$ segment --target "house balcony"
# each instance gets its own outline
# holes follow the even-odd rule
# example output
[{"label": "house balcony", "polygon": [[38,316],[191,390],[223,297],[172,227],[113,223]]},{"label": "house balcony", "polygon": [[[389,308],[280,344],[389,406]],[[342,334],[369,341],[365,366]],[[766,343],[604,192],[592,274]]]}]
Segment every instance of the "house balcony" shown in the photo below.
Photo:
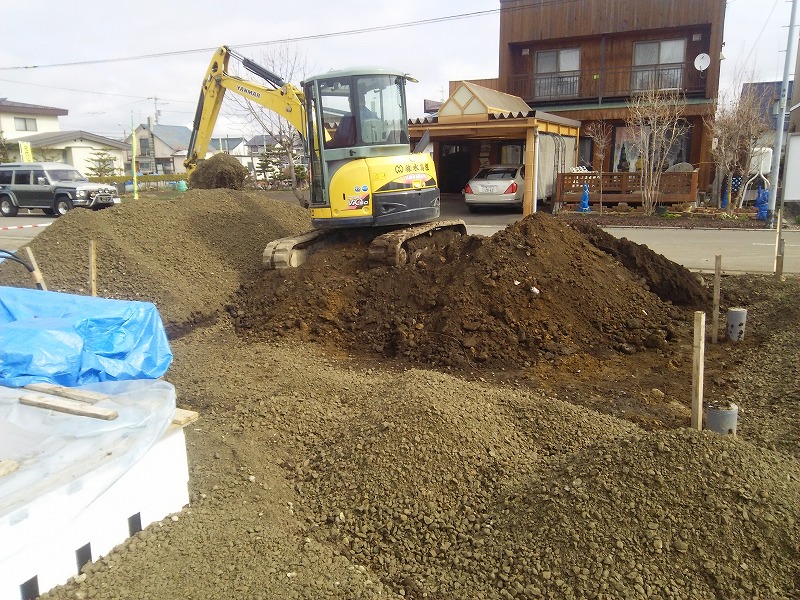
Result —
[{"label": "house balcony", "polygon": [[628,98],[637,93],[656,87],[661,90],[680,90],[688,97],[704,97],[706,90],[706,77],[692,66],[684,63],[674,63],[651,66],[640,66],[621,68],[577,71],[541,74],[521,74],[511,76],[509,93],[520,97],[530,103],[550,103],[559,104],[597,102],[609,101]]}]

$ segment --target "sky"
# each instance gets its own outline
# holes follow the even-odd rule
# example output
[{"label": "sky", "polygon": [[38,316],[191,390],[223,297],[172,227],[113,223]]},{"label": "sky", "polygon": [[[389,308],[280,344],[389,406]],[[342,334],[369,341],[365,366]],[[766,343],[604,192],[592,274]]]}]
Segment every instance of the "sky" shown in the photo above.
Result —
[{"label": "sky", "polygon": [[[423,117],[423,99],[446,100],[449,80],[493,78],[498,76],[499,0],[441,0],[432,3],[415,0],[305,0],[301,2],[230,0],[221,3],[192,0],[140,0],[132,4],[105,0],[3,2],[3,35],[0,44],[0,99],[68,109],[68,116],[59,118],[61,130],[82,130],[120,140],[130,133],[132,123],[144,123],[158,112],[158,124],[191,126],[203,77],[216,48],[225,45],[260,64],[287,65],[278,55],[288,53],[300,67],[292,73],[278,73],[298,85],[303,77],[349,67],[386,66],[407,72],[420,82],[408,86],[409,117]],[[785,0],[730,0],[727,4],[720,91],[739,89],[742,81],[782,81],[792,2]],[[236,117],[238,107],[227,97],[214,135],[247,136],[259,134]]]}]

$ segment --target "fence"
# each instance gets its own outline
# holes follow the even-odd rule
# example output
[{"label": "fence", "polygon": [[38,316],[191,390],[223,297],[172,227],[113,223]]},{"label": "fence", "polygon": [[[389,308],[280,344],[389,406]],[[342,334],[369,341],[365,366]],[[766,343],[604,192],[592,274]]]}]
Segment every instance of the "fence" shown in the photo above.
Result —
[{"label": "fence", "polygon": [[[589,184],[589,203],[597,203],[601,202],[600,185],[602,180],[602,200],[606,205],[622,202],[634,205],[642,203],[641,180],[643,174],[635,172],[582,172],[578,173],[562,173],[558,174],[554,201],[560,203],[580,202],[584,189],[584,184]],[[670,204],[696,202],[698,194],[698,170],[690,172],[663,173],[661,177],[657,202],[661,204]]]}]

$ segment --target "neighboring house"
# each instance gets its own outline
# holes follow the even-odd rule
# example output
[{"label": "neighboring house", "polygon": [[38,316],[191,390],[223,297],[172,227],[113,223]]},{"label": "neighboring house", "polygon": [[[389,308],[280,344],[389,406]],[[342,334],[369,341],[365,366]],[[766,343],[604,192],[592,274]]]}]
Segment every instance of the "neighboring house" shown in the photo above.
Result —
[{"label": "neighboring house", "polygon": [[[126,157],[130,150],[130,144],[83,131],[65,131],[61,132],[42,133],[16,138],[15,142],[30,142],[34,159],[46,162],[62,162],[73,166],[84,175],[89,176],[92,168],[96,166],[96,158],[99,153],[106,153],[114,159],[115,174],[122,174],[124,170]],[[11,147],[13,160],[18,160],[19,154],[18,148],[13,143]]]},{"label": "neighboring house", "polygon": [[10,101],[6,98],[0,98],[0,132],[7,141],[16,140],[21,137],[29,136],[37,133],[56,132],[60,130],[58,117],[67,115],[68,111],[64,109],[16,102]]},{"label": "neighboring house", "polygon": [[[140,124],[135,128],[136,144],[136,156],[137,172],[144,174],[167,174],[186,173],[184,163],[191,134],[189,127],[180,126],[153,124],[149,118],[147,124]],[[126,170],[130,172],[130,157],[127,158]],[[131,142],[131,135],[125,140]]]},{"label": "neighboring house", "polygon": [[[280,142],[270,134],[255,135],[246,142],[250,157],[245,165],[251,168],[251,172],[254,172],[258,165],[260,155]],[[300,136],[295,136],[294,161],[295,165],[306,164],[303,146]]]},{"label": "neighboring house", "polygon": [[[780,110],[780,102],[782,86],[782,82],[753,82],[749,83],[744,83],[742,89],[742,94],[749,92],[754,94],[756,98],[760,100],[761,106],[761,116],[772,123],[772,132],[777,132],[777,123]],[[790,119],[789,106],[788,104],[782,131],[787,132],[789,129]],[[794,82],[789,80],[788,85],[787,104],[791,100],[793,93]]]},{"label": "neighboring house", "polygon": [[[625,125],[628,99],[651,86],[680,90],[686,97],[685,117],[692,129],[677,145],[672,162],[690,162],[700,169],[700,190],[708,189],[711,182],[710,138],[703,119],[714,114],[719,81],[720,56],[726,0],[572,0],[568,2],[517,0],[500,0],[499,76],[497,80],[475,80],[482,86],[520,97],[535,111],[581,121],[584,135],[588,122],[602,120],[613,127],[613,138],[603,165],[599,165],[592,140],[582,134],[578,149],[580,162],[610,172],[621,167],[620,155],[628,134]],[[479,140],[450,142],[442,138],[435,161],[450,152],[469,152],[472,156],[471,164],[477,164],[475,155],[486,143]],[[500,145],[513,140],[490,141],[489,157],[493,160],[501,157]],[[702,55],[708,55],[708,67],[701,71],[695,68],[695,60]],[[451,82],[451,95],[461,82]]]},{"label": "neighboring house", "polygon": [[18,142],[30,142],[34,159],[49,162],[61,162],[75,166],[83,175],[88,175],[91,167],[95,165],[93,158],[99,153],[104,152],[112,156],[116,171],[122,172],[128,144],[84,131],[60,131],[58,117],[67,115],[68,111],[64,109],[9,101],[0,97],[0,130],[6,141],[9,159],[15,161],[20,159]]},{"label": "neighboring house", "polygon": [[789,133],[800,133],[800,84],[797,83],[800,78],[800,53],[798,51],[796,65],[794,72],[793,92],[788,97],[786,111],[790,115],[789,122]]}]

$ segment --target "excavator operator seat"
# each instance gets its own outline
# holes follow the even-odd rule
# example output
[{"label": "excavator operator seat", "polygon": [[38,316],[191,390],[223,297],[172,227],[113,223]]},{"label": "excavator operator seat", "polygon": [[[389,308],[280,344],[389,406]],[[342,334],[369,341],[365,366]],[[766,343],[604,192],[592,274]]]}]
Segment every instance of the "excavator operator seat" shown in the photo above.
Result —
[{"label": "excavator operator seat", "polygon": [[362,120],[362,132],[363,142],[367,144],[382,143],[385,139],[384,124],[382,120],[375,118]]},{"label": "excavator operator seat", "polygon": [[338,148],[351,146],[355,146],[355,118],[351,115],[343,115],[332,138],[327,145],[330,148]]}]

